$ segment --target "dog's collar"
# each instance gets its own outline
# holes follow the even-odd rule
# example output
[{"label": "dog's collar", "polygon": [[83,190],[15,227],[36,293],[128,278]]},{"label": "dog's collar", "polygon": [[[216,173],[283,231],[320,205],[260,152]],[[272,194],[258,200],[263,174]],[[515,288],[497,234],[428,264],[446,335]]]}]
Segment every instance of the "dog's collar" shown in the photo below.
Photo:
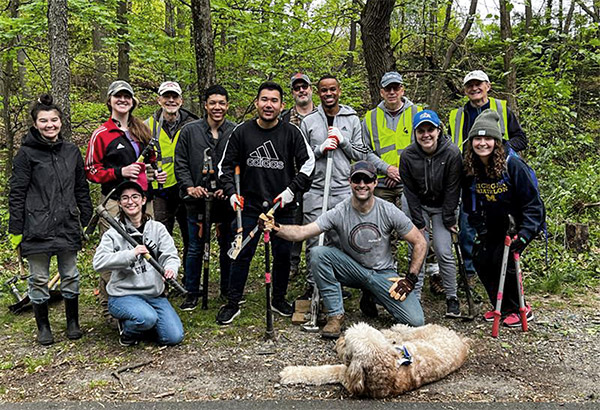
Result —
[{"label": "dog's collar", "polygon": [[394,347],[400,356],[396,361],[396,365],[397,367],[410,365],[413,361],[412,359],[412,355],[410,354],[405,346],[394,346]]}]

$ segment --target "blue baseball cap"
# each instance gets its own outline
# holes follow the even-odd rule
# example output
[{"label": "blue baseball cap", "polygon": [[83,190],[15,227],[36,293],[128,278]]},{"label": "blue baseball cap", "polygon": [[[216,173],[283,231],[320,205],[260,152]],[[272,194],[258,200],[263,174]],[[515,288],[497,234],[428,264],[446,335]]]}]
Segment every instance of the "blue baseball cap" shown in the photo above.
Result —
[{"label": "blue baseball cap", "polygon": [[427,122],[432,124],[437,128],[439,128],[441,123],[439,118],[436,112],[432,110],[424,110],[419,112],[414,116],[413,121],[413,129],[416,129],[420,125]]},{"label": "blue baseball cap", "polygon": [[382,77],[380,83],[381,87],[384,88],[391,84],[396,83],[402,85],[403,85],[403,79],[401,75],[397,72],[393,71],[394,72],[386,72]]}]

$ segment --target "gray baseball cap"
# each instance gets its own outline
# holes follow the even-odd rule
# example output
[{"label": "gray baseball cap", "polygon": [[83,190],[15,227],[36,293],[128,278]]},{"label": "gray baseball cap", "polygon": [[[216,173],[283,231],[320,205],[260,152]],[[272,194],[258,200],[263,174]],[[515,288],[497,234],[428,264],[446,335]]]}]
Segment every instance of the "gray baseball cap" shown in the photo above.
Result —
[{"label": "gray baseball cap", "polygon": [[311,82],[308,76],[305,74],[298,72],[291,77],[290,84],[290,88],[293,88],[294,83],[297,81],[303,81],[307,83],[309,85],[311,85]]},{"label": "gray baseball cap", "polygon": [[382,88],[384,88],[391,84],[396,83],[403,85],[403,79],[401,75],[397,72],[393,71],[394,72],[388,72],[383,75],[380,83]]},{"label": "gray baseball cap", "polygon": [[130,84],[127,82],[123,80],[117,80],[110,84],[110,85],[108,89],[107,96],[108,97],[110,97],[121,91],[126,91],[130,93],[133,98],[134,96],[134,92]]}]

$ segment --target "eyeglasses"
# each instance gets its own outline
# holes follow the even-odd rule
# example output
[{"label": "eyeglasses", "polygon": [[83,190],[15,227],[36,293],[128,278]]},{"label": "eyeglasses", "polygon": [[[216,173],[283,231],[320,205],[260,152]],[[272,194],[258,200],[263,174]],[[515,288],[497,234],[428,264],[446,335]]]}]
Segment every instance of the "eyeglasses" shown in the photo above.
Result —
[{"label": "eyeglasses", "polygon": [[398,92],[402,87],[402,85],[398,84],[391,84],[385,87],[384,88],[385,92],[391,92],[392,90],[396,92]]},{"label": "eyeglasses", "polygon": [[363,182],[366,184],[370,184],[376,181],[376,178],[374,178],[370,177],[365,174],[361,173],[354,175],[351,178],[351,182],[355,184],[361,184],[359,183]]},{"label": "eyeglasses", "polygon": [[130,201],[136,202],[140,200],[141,200],[142,196],[141,194],[133,194],[129,196],[127,195],[122,195],[119,199],[119,201],[125,203]]},{"label": "eyeglasses", "polygon": [[307,90],[310,86],[308,84],[304,83],[300,85],[296,85],[292,87],[294,91],[299,92],[297,91],[303,90]]}]

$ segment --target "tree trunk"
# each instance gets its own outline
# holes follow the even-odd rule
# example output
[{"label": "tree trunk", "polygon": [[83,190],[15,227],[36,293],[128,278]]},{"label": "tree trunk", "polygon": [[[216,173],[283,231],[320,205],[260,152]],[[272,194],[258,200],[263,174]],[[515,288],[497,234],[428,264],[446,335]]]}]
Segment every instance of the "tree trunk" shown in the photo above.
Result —
[{"label": "tree trunk", "polygon": [[130,46],[128,36],[128,15],[130,8],[130,0],[119,0],[117,6],[117,20],[118,26],[117,33],[119,38],[118,49],[118,78],[129,82],[130,74],[130,55],[129,57]]},{"label": "tree trunk", "polygon": [[564,25],[562,31],[565,35],[569,32],[573,16],[576,1],[572,1],[566,16]]},{"label": "tree trunk", "polygon": [[[2,88],[2,97],[3,101],[2,114],[7,145],[7,155],[5,168],[5,172],[11,173],[12,167],[12,162],[14,154],[14,134],[12,125],[10,101],[11,93],[11,88],[13,73],[13,60],[10,55],[6,57],[5,64],[2,70],[0,70],[0,76]],[[7,182],[8,178],[4,180]]]},{"label": "tree trunk", "polygon": [[367,0],[360,17],[361,35],[365,64],[368,75],[368,81],[371,103],[374,107],[379,102],[380,98],[379,90],[381,77],[386,72],[394,70],[396,66],[395,61],[391,47],[390,32],[390,18],[395,4],[395,0]]},{"label": "tree trunk", "polygon": [[[26,57],[25,52],[21,46],[21,36],[17,34],[16,41],[11,41],[13,47],[17,44],[17,67],[18,71],[19,87],[21,90],[21,95],[25,101],[31,101],[31,96],[29,88],[26,82],[26,77],[27,69],[25,65],[25,61]],[[19,12],[20,0],[13,0],[9,2],[10,14],[12,19],[16,19],[19,18]]]},{"label": "tree trunk", "polygon": [[61,134],[65,140],[71,140],[70,97],[70,89],[71,77],[69,55],[67,13],[68,15],[67,0],[48,0],[48,32],[50,55],[50,68],[51,74],[52,94],[55,102],[63,111]]},{"label": "tree trunk", "polygon": [[[430,102],[431,108],[436,111],[439,107],[439,104],[441,100],[442,92],[443,77],[450,66],[454,53],[462,43],[468,34],[475,18],[477,8],[478,0],[471,0],[468,16],[461,30],[447,49],[441,69],[442,73],[436,76],[434,88]],[[450,10],[448,7],[448,13]]]},{"label": "tree trunk", "polygon": [[510,13],[508,9],[508,0],[500,0],[500,12],[501,38],[505,45],[504,58],[504,72],[507,73],[505,85],[506,85],[506,90],[508,105],[515,114],[518,114],[518,112],[515,95],[516,95],[516,69],[512,61],[514,54],[514,46],[512,40],[512,30],[510,18]]},{"label": "tree trunk", "polygon": [[[210,0],[192,0],[191,2],[194,40],[194,44],[196,56],[198,95],[201,101],[205,91],[210,86],[216,83],[215,55],[214,51],[211,16]],[[203,104],[200,104],[201,115],[204,115],[204,111]]]},{"label": "tree trunk", "polygon": [[552,14],[553,0],[546,0],[545,19],[545,25],[548,27],[550,27],[552,23],[551,18],[552,20]]},{"label": "tree trunk", "polygon": [[173,38],[176,36],[175,23],[175,8],[173,5],[171,0],[165,0],[165,32],[169,37]]},{"label": "tree trunk", "polygon": [[532,5],[532,0],[525,0],[525,29],[526,33],[530,33],[532,20],[533,16]]},{"label": "tree trunk", "polygon": [[588,225],[579,223],[566,223],[565,228],[565,248],[573,250],[578,253],[585,252],[589,250],[589,229]]},{"label": "tree trunk", "polygon": [[106,32],[101,24],[94,22],[92,32],[92,46],[94,58],[95,70],[95,80],[99,95],[99,101],[103,101],[106,99],[109,82],[107,77],[108,71],[108,67],[106,61],[106,55],[104,49],[104,39],[106,36]]},{"label": "tree trunk", "polygon": [[352,20],[350,27],[350,33],[348,53],[346,60],[344,64],[346,70],[346,74],[348,77],[352,76],[353,69],[354,63],[354,52],[356,48],[357,30],[357,23],[359,22]]}]

